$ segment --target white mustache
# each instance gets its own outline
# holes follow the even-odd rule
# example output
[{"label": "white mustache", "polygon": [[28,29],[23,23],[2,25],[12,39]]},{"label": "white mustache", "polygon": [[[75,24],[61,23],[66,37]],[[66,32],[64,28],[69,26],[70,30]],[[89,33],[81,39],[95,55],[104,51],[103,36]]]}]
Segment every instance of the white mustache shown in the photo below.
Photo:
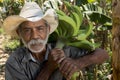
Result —
[{"label": "white mustache", "polygon": [[47,42],[45,40],[37,39],[36,40],[34,39],[32,41],[31,39],[28,43],[29,45],[40,44],[42,43],[43,44]]}]

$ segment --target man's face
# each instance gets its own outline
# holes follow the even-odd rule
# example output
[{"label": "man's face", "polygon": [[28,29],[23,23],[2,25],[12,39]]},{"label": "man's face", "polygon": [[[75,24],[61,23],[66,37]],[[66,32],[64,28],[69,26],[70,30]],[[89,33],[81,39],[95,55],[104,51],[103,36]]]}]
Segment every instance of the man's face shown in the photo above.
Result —
[{"label": "man's face", "polygon": [[20,29],[19,34],[24,44],[31,52],[35,53],[39,53],[44,49],[46,44],[48,40],[49,32],[49,26],[46,25],[44,20],[40,20],[36,22],[32,22],[28,21],[24,22],[20,25]]}]

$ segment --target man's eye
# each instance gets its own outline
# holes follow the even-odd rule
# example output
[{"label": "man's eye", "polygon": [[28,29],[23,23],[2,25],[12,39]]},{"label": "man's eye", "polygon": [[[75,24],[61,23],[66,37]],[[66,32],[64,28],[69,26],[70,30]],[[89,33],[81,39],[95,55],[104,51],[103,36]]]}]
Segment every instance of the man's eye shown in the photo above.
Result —
[{"label": "man's eye", "polygon": [[38,27],[37,30],[42,31],[45,29],[42,27]]},{"label": "man's eye", "polygon": [[30,32],[32,30],[28,29],[24,29],[23,32],[26,33]]},{"label": "man's eye", "polygon": [[39,30],[43,30],[43,28],[36,28]]}]

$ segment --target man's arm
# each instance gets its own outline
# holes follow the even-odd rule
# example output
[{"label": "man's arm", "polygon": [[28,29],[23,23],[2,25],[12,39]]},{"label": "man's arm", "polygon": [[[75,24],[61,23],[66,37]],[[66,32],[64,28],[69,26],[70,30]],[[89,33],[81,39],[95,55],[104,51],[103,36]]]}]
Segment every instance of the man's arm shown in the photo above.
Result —
[{"label": "man's arm", "polygon": [[90,65],[95,64],[100,64],[107,60],[109,58],[108,54],[105,50],[98,48],[96,49],[95,50],[95,51],[90,54],[77,59],[75,59],[75,61],[78,65],[80,69],[82,69]]},{"label": "man's arm", "polygon": [[49,52],[48,58],[48,62],[47,60],[44,65],[43,66],[43,67],[40,72],[36,78],[36,80],[49,80],[50,77],[55,70],[56,69],[58,68],[58,64],[53,60],[53,58]]},{"label": "man's arm", "polygon": [[40,72],[37,77],[36,80],[49,80],[49,79],[51,75],[54,71],[56,69],[55,65],[51,63],[51,65],[48,64],[48,61],[47,63]]},{"label": "man's arm", "polygon": [[[108,55],[106,51],[102,49],[99,48],[97,49],[92,53],[88,55],[86,55],[82,57],[75,59],[70,58],[65,56],[63,51],[61,50],[62,51],[58,50],[59,51],[55,50],[57,51],[53,53],[55,54],[51,54],[53,55],[53,58],[59,66],[59,68],[61,72],[66,78],[68,80],[70,79],[72,74],[77,71],[79,71],[84,68],[90,65],[95,64],[100,64],[104,62],[104,61],[108,59]],[[58,51],[59,53],[57,53]]]},{"label": "man's arm", "polygon": [[64,78],[65,76],[67,80],[70,80],[71,77],[74,72],[79,71],[84,68],[90,65],[95,64],[99,64],[103,62],[108,59],[108,55],[106,51],[102,49],[97,49],[92,53],[88,55],[86,55],[82,57],[75,59],[70,58],[66,56],[65,55],[64,51],[60,49],[54,48],[56,49],[54,49],[51,51],[50,56],[46,65],[42,70],[39,75],[38,75],[36,80],[48,80],[54,70],[58,67],[59,67],[59,69],[64,76]]}]

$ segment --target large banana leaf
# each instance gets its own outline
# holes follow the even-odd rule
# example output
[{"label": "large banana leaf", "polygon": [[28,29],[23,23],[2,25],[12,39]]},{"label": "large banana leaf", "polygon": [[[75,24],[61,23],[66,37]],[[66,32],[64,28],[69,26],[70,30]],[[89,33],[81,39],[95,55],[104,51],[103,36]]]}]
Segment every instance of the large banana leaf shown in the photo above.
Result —
[{"label": "large banana leaf", "polygon": [[97,0],[76,0],[76,5],[80,6],[84,4],[91,3],[95,2]]},{"label": "large banana leaf", "polygon": [[89,2],[86,0],[76,0],[76,5],[81,6],[83,4],[87,4]]},{"label": "large banana leaf", "polygon": [[107,22],[111,22],[111,18],[108,16],[98,12],[94,11],[85,11],[84,13],[88,15],[91,21],[94,21],[95,23],[104,24]]},{"label": "large banana leaf", "polygon": [[111,17],[108,16],[105,10],[98,6],[93,4],[85,4],[87,5],[83,5],[83,7],[82,7],[84,11],[85,15],[86,15],[91,19],[89,20],[96,22],[94,23],[104,24],[108,22],[112,22]]}]

